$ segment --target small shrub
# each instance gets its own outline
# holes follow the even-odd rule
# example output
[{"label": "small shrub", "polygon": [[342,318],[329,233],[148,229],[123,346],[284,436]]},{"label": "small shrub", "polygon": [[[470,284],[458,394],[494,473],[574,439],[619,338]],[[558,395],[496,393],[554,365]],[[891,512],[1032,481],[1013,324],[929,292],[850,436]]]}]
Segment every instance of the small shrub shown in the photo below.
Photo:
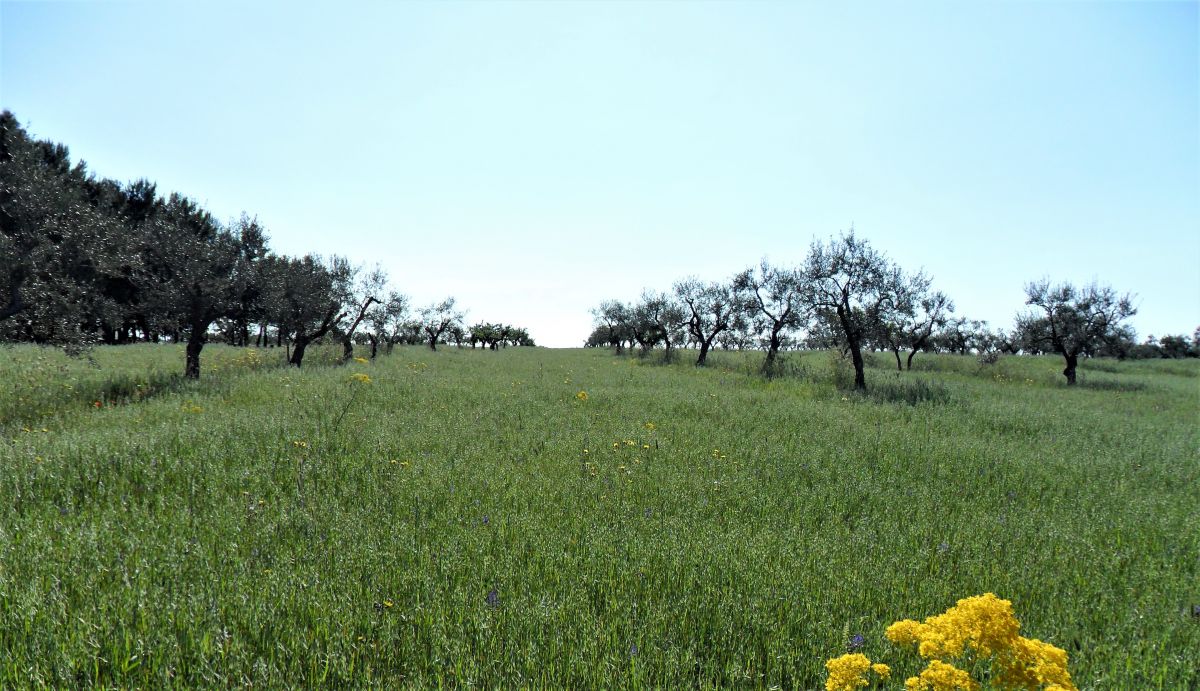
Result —
[{"label": "small shrub", "polygon": [[764,366],[762,373],[767,379],[784,378],[800,378],[805,379],[810,378],[811,374],[805,364],[801,362],[799,354],[790,354],[780,353],[769,369]]},{"label": "small shrub", "polygon": [[978,355],[977,360],[980,365],[994,365],[1000,360],[1002,355],[1000,351],[985,351]]},{"label": "small shrub", "polygon": [[834,385],[839,390],[848,390],[854,388],[855,372],[852,363],[846,357],[833,354],[829,357],[829,367],[830,379]]}]

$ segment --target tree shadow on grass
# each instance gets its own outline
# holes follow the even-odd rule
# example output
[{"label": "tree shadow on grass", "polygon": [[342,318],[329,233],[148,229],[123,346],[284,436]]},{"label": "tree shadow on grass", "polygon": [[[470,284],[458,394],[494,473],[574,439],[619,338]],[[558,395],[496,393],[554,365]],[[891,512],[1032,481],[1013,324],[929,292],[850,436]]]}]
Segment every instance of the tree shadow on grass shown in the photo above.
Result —
[{"label": "tree shadow on grass", "polygon": [[1125,381],[1109,379],[1079,378],[1078,386],[1082,388],[1105,391],[1126,392],[1133,392],[1142,391],[1148,388],[1146,383],[1138,381]]},{"label": "tree shadow on grass", "polygon": [[93,404],[97,402],[102,406],[123,405],[147,400],[155,397],[180,391],[190,387],[195,387],[197,383],[186,379],[180,372],[155,372],[148,374],[117,374],[100,383],[96,388],[82,393],[84,400]]}]

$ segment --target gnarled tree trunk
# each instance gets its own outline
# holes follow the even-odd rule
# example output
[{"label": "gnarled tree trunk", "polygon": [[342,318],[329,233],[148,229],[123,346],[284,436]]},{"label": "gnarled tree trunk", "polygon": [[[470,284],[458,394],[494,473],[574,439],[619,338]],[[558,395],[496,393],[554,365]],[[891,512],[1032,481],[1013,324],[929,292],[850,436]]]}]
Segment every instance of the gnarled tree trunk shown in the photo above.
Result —
[{"label": "gnarled tree trunk", "polygon": [[1063,373],[1067,380],[1067,385],[1074,385],[1077,383],[1076,378],[1076,372],[1078,361],[1078,356],[1075,354],[1064,354],[1066,362],[1066,366]]},{"label": "gnarled tree trunk", "polygon": [[191,379],[200,379],[200,355],[206,339],[207,324],[203,326],[194,324],[191,329],[186,349],[185,377]]},{"label": "gnarled tree trunk", "polygon": [[294,346],[289,359],[290,364],[300,368],[306,348],[311,342],[324,336],[345,314],[336,312],[337,305],[330,308],[318,329],[310,333],[304,333],[297,329],[294,341]]},{"label": "gnarled tree trunk", "polygon": [[707,340],[701,340],[700,345],[698,358],[695,364],[698,368],[706,364],[706,359],[715,335],[713,337]]},{"label": "gnarled tree trunk", "polygon": [[[348,362],[353,356],[353,346],[352,337],[354,332],[364,317],[367,310],[371,304],[379,302],[373,297],[368,297],[361,306],[359,314],[344,335],[343,340],[343,362]],[[372,359],[374,356],[374,346],[373,350]]]},{"label": "gnarled tree trunk", "polygon": [[866,392],[864,361],[861,350],[861,334],[850,322],[850,317],[840,304],[836,311],[843,328],[852,358],[852,362],[855,370],[855,390]]},{"label": "gnarled tree trunk", "polygon": [[778,353],[781,347],[781,339],[780,334],[784,325],[783,322],[776,322],[772,329],[769,339],[769,345],[768,349],[762,370],[768,377],[774,375],[774,368]]},{"label": "gnarled tree trunk", "polygon": [[850,343],[850,349],[852,357],[852,362],[855,369],[855,389],[866,392],[864,365],[864,361],[859,342],[851,340]]}]

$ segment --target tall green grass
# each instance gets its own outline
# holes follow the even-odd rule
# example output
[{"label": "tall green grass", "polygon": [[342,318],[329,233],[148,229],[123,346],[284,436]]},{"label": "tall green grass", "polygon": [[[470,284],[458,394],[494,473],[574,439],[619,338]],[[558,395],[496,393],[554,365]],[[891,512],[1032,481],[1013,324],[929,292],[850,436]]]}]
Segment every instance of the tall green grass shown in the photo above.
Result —
[{"label": "tall green grass", "polygon": [[824,660],[845,651],[849,636],[862,633],[871,659],[895,657],[880,632],[895,619],[940,613],[958,598],[989,591],[1013,600],[1025,633],[1064,647],[1080,688],[1186,688],[1200,683],[1193,655],[1199,647],[1200,487],[1197,363],[1111,363],[1081,368],[1081,387],[1066,388],[1054,358],[1005,358],[990,366],[969,358],[918,355],[913,372],[895,373],[882,355],[868,373],[873,394],[863,397],[837,386],[840,363],[826,354],[790,354],[789,376],[767,380],[756,375],[757,357],[717,352],[709,369],[613,356],[603,351],[400,349],[367,365],[332,366],[333,352],[300,370],[283,367],[279,353],[206,347],[204,380],[196,384],[175,379],[183,354],[172,345],[97,349],[91,363],[32,348],[0,348],[0,352],[0,686],[254,686],[820,687]]}]

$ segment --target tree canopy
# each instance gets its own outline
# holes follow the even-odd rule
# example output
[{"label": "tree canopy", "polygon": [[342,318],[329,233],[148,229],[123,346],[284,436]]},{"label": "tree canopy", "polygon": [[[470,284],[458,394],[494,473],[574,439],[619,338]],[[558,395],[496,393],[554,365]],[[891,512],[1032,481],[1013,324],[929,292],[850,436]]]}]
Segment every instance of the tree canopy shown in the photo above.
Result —
[{"label": "tree canopy", "polygon": [[[340,339],[347,359],[352,352],[356,328],[364,322],[374,356],[379,340],[414,342],[422,327],[408,318],[408,298],[388,285],[386,274],[379,267],[359,281],[360,270],[343,257],[289,256],[272,253],[266,228],[250,214],[225,223],[180,192],[164,196],[147,179],[124,183],[94,176],[82,161],[72,164],[67,147],[31,137],[9,110],[0,114],[0,341],[23,341],[82,349],[96,343],[119,344],[141,340],[186,342],[185,376],[199,378],[201,351],[210,338],[223,336],[228,343],[245,346],[251,343],[251,326],[258,326],[257,345],[269,345],[288,346],[290,363],[300,367],[309,344],[328,336]],[[455,333],[460,314],[450,309],[447,322],[434,326],[433,344],[443,333]],[[533,343],[525,329],[505,325],[505,343]],[[454,298],[440,304],[452,309]]]},{"label": "tree canopy", "polygon": [[1066,364],[1063,373],[1069,385],[1075,385],[1079,355],[1095,355],[1103,348],[1132,338],[1132,331],[1122,322],[1137,313],[1130,295],[1118,295],[1114,289],[1094,283],[1080,287],[1067,283],[1052,285],[1047,279],[1026,284],[1027,304],[1035,308],[1018,318],[1018,327],[1028,341],[1063,355]]}]

